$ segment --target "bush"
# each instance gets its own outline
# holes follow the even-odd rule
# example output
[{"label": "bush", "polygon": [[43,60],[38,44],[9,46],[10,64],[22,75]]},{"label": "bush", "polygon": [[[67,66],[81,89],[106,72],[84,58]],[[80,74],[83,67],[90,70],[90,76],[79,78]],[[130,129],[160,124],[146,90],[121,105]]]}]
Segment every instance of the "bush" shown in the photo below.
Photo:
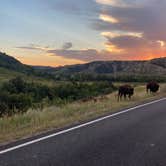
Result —
[{"label": "bush", "polygon": [[8,105],[5,103],[1,101],[0,104],[0,117],[1,117],[8,114],[9,108],[8,110]]},{"label": "bush", "polygon": [[88,83],[81,82],[77,82],[73,80],[70,82],[60,83],[62,84],[52,87],[35,83],[29,83],[25,82],[22,78],[18,77],[17,77],[3,84],[1,89],[0,100],[0,116],[8,115],[12,115],[16,113],[23,113],[27,111],[30,107],[34,108],[39,107],[37,108],[42,108],[47,105],[52,104],[58,104],[56,105],[62,104],[73,101],[78,100],[89,97],[96,96],[102,94],[106,94],[111,92],[116,89],[115,88],[110,81],[101,81]]},{"label": "bush", "polygon": [[0,96],[0,116],[9,115],[13,115],[15,113],[22,113],[27,111],[29,107],[31,107],[32,104],[31,97],[25,94],[13,94],[5,93],[1,93]]}]

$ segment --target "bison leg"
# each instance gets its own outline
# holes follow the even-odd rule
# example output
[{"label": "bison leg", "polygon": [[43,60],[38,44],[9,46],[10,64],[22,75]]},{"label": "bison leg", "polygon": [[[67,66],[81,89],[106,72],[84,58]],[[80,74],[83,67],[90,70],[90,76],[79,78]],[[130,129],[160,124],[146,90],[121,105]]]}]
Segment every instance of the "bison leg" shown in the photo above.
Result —
[{"label": "bison leg", "polygon": [[121,94],[118,94],[118,103],[121,99]]},{"label": "bison leg", "polygon": [[123,94],[121,93],[119,93],[118,96],[118,101],[121,101],[122,99]]},{"label": "bison leg", "polygon": [[131,96],[133,95],[129,94],[128,97],[131,101]]},{"label": "bison leg", "polygon": [[126,94],[124,94],[124,98],[126,101]]}]

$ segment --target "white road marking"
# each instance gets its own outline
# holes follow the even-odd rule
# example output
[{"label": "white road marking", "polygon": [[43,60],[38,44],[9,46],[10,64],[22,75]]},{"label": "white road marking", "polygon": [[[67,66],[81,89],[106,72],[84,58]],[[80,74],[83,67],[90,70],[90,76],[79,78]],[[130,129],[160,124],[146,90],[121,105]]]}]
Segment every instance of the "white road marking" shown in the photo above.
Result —
[{"label": "white road marking", "polygon": [[27,146],[44,140],[57,136],[62,134],[67,133],[74,130],[90,125],[104,120],[109,118],[114,117],[121,114],[131,111],[135,109],[141,108],[146,106],[149,105],[165,100],[166,100],[166,98],[162,98],[162,99],[157,100],[147,103],[140,105],[124,110],[120,112],[115,113],[101,118],[99,118],[95,120],[79,125],[62,131],[48,135],[31,141],[29,141],[25,143],[15,146],[5,149],[1,151],[0,150],[0,154],[4,154],[11,151]]}]

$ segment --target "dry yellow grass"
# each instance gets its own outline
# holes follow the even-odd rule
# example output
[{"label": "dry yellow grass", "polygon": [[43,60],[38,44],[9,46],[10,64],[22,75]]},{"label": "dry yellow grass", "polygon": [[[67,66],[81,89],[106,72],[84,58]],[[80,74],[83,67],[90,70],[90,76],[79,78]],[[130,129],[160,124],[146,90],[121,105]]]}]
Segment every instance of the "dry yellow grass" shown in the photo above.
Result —
[{"label": "dry yellow grass", "polygon": [[166,84],[162,84],[160,93],[154,94],[147,94],[143,85],[136,87],[134,97],[130,100],[125,101],[117,102],[117,98],[115,98],[117,92],[108,95],[103,98],[98,99],[97,102],[92,101],[84,102],[76,102],[60,107],[53,106],[48,108],[46,108],[42,111],[36,110],[30,110],[26,113],[22,115],[16,115],[12,117],[4,118],[0,119],[0,144],[6,143],[12,141],[44,132],[52,129],[64,127],[73,124],[77,123],[81,121],[86,121],[104,114],[114,112],[127,107],[136,105],[136,104],[150,100],[164,96],[166,96]]}]

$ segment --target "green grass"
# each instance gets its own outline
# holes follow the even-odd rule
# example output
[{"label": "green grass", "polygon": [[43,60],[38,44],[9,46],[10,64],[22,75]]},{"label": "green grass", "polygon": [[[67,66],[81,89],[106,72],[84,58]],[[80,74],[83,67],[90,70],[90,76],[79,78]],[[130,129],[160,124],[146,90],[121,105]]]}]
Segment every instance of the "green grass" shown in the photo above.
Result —
[{"label": "green grass", "polygon": [[1,83],[8,80],[13,78],[17,76],[21,76],[21,74],[17,72],[16,72],[3,68],[0,67],[0,83]]},{"label": "green grass", "polygon": [[3,82],[5,82],[9,81],[9,80],[17,77],[18,76],[22,77],[22,78],[28,82],[33,82],[49,86],[52,86],[58,83],[52,80],[40,77],[34,76],[29,76],[25,74],[18,72],[17,72],[10,70],[0,67],[0,84],[1,86]]},{"label": "green grass", "polygon": [[0,143],[2,144],[23,138],[27,137],[57,128],[65,127],[71,124],[75,124],[79,122],[86,121],[91,119],[108,113],[115,112],[121,109],[124,109],[130,106],[133,106],[139,103],[144,102],[164,96],[166,96],[166,84],[162,84],[161,91],[156,94],[147,94],[145,90],[145,86],[141,85],[135,88],[135,96],[130,100],[125,101],[117,102],[117,98],[115,98],[117,92],[107,95],[103,97],[98,97],[96,103],[92,100],[87,102],[79,101],[59,107],[54,106],[47,108],[43,110],[30,110],[26,113],[21,115],[16,115],[12,117],[6,117],[0,119]]}]

